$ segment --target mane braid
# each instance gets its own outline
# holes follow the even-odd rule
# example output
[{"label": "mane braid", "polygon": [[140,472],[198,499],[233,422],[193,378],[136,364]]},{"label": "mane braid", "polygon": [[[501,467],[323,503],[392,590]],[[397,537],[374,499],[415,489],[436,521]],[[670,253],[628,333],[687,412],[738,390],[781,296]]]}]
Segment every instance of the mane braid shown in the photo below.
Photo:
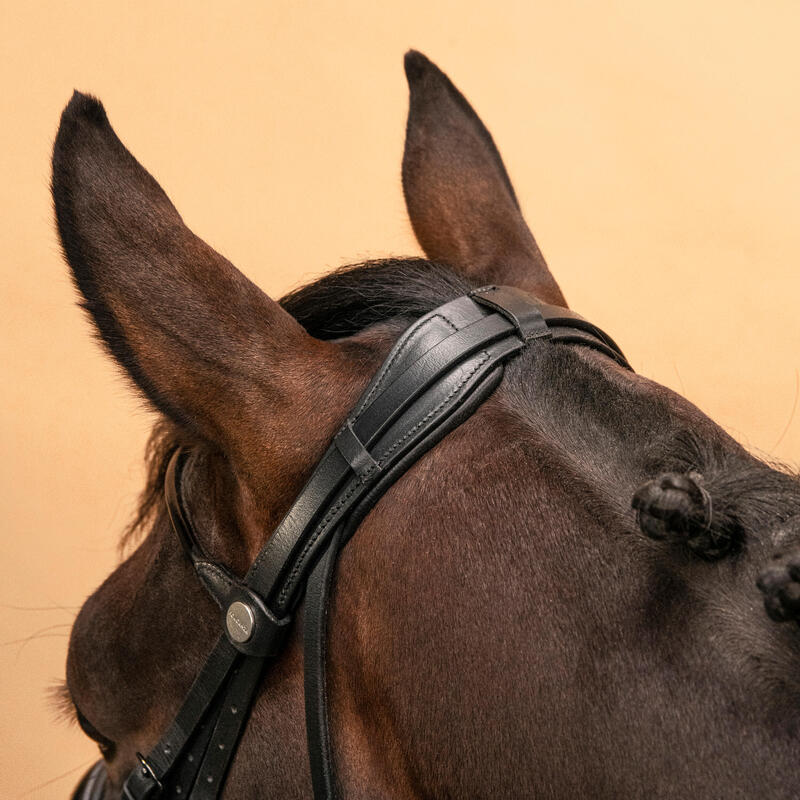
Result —
[{"label": "mane braid", "polygon": [[748,534],[758,537],[776,530],[789,521],[800,520],[800,476],[788,465],[760,458],[744,451],[730,452],[720,445],[704,441],[692,431],[686,430],[675,436],[653,443],[647,455],[647,470],[653,474],[664,471],[688,472],[694,469],[703,475],[706,488],[714,499],[714,513],[723,527],[733,528],[739,526]]}]

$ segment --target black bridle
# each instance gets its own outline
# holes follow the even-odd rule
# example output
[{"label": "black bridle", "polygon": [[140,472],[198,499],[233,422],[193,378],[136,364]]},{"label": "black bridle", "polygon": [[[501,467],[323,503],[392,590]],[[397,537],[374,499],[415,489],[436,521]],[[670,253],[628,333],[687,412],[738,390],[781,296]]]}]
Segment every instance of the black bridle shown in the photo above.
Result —
[{"label": "black bridle", "polygon": [[[369,385],[281,523],[271,535],[243,579],[206,556],[196,536],[182,498],[182,474],[191,453],[178,449],[169,464],[164,485],[169,518],[200,579],[222,610],[222,633],[176,716],[161,740],[128,776],[121,797],[131,800],[161,797],[189,797],[195,800],[218,798],[266,665],[279,656],[291,627],[293,612],[304,597],[305,714],[314,798],[334,798],[337,793],[328,722],[325,668],[326,620],[329,592],[339,551],[384,492],[427,451],[474,412],[501,381],[504,363],[535,340],[583,345],[605,354],[626,369],[631,369],[619,348],[607,335],[569,310],[540,303],[517,288],[491,286],[471,292],[430,312],[405,331]],[[82,780],[73,797],[77,800],[98,800],[105,795],[106,781],[101,761]]]}]

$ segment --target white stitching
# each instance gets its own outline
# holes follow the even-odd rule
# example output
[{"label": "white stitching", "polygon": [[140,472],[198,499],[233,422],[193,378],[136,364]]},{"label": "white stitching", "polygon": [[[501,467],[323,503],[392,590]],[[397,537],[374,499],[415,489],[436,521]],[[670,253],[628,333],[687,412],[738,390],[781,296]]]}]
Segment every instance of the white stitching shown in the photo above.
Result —
[{"label": "white stitching", "polygon": [[383,383],[391,368],[398,359],[408,348],[412,342],[416,341],[429,324],[435,320],[440,319],[446,323],[452,328],[454,332],[458,330],[454,324],[439,312],[428,319],[423,326],[418,327],[403,343],[383,368],[375,384],[369,392],[354,414],[352,419],[356,419],[364,410]]},{"label": "white stitching", "polygon": [[489,357],[488,352],[484,350],[481,354],[482,358],[468,374],[463,379],[459,384],[454,387],[448,395],[437,407],[433,409],[421,420],[402,437],[390,446],[378,459],[379,463],[389,455],[417,430],[450,401],[452,398],[486,361]]}]

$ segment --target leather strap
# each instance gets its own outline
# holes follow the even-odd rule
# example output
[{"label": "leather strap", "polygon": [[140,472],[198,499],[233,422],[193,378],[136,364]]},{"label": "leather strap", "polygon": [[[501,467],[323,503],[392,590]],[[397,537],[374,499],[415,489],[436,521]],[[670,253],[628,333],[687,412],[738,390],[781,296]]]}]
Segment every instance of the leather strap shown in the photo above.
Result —
[{"label": "leather strap", "polygon": [[[490,356],[481,352],[497,343],[504,343],[502,358],[524,345],[517,337],[508,338],[514,326],[498,314],[485,316],[469,298],[461,298],[456,309],[463,320],[473,310],[472,319],[459,330],[441,312],[425,318],[411,331],[421,339],[424,351],[407,364],[401,360],[392,361],[392,368],[374,390],[368,389],[364,401],[350,421],[355,434],[365,447],[380,453],[387,461],[438,414],[454,404],[463,387]],[[353,505],[361,491],[376,477],[373,473],[354,477],[350,465],[333,445],[326,453],[290,511],[268,540],[247,574],[245,583],[264,598],[277,615],[283,616],[293,608],[310,566],[320,554],[330,533]],[[386,433],[394,430],[398,434],[391,443],[387,441]],[[397,353],[408,352],[401,340]],[[418,413],[405,414],[415,404]],[[383,468],[380,454],[375,460]],[[329,512],[319,518],[322,509]],[[432,338],[439,339],[430,347]]]},{"label": "leather strap", "polygon": [[372,490],[352,513],[345,527],[337,532],[328,550],[312,573],[307,585],[304,614],[304,688],[309,761],[315,800],[334,800],[338,795],[333,747],[330,734],[329,709],[326,681],[328,598],[333,582],[338,552],[349,540],[369,512],[383,495],[420,457],[472,414],[496,388],[502,378],[503,364],[496,366],[444,426],[433,432],[405,456]]},{"label": "leather strap", "polygon": [[[622,351],[612,338],[599,328],[588,321],[572,310],[546,304],[539,304],[539,308],[542,315],[553,334],[553,341],[568,344],[581,344],[596,350],[611,358],[627,370],[633,371]],[[588,338],[580,334],[589,334]]]},{"label": "leather strap", "polygon": [[198,770],[190,796],[195,800],[213,800],[221,792],[227,771],[259,685],[264,667],[264,659],[257,657],[243,658],[240,665],[234,671],[221,703],[204,757]]},{"label": "leather strap", "polygon": [[[189,792],[187,796],[209,800],[218,796],[267,661],[281,652],[295,607],[306,590],[305,627],[305,690],[310,759],[315,798],[335,798],[336,780],[329,732],[325,676],[327,600],[339,551],[377,500],[423,453],[474,412],[501,380],[503,362],[536,339],[579,344],[597,349],[629,368],[613,341],[589,323],[566,310],[543,306],[521,291],[507,287],[488,287],[439,307],[416,322],[400,338],[312,474],[287,515],[268,540],[242,580],[205,555],[182,501],[181,478],[189,454],[176,451],[167,470],[165,494],[171,522],[201,581],[222,609],[224,631],[166,734],[125,783],[123,796],[132,800]],[[232,627],[229,618],[237,607],[245,607],[250,620]]]},{"label": "leather strap", "polygon": [[338,795],[332,746],[330,739],[326,677],[328,601],[342,536],[342,529],[338,528],[326,552],[319,561],[309,577],[306,590],[304,610],[304,689],[307,741],[314,798],[334,798]]},{"label": "leather strap", "polygon": [[223,634],[219,639],[193,684],[175,719],[157,745],[146,757],[140,759],[141,764],[131,772],[123,788],[123,797],[127,800],[143,800],[160,795],[167,777],[187,746],[192,736],[200,726],[217,694],[223,685],[240,654]]}]

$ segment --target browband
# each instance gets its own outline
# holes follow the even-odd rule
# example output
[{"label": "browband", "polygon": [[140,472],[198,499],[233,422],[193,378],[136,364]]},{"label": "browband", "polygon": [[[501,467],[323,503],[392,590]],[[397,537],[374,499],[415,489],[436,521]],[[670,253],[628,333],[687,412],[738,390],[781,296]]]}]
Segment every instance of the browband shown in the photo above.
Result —
[{"label": "browband", "polygon": [[[504,362],[534,341],[577,344],[599,351],[627,369],[631,369],[618,347],[607,335],[569,310],[542,304],[518,288],[490,286],[451,301],[422,317],[404,332],[350,414],[281,523],[270,536],[243,579],[205,555],[183,503],[181,477],[191,455],[186,449],[174,452],[165,475],[165,495],[170,521],[201,581],[221,609],[222,632],[176,716],[161,740],[130,774],[123,787],[123,798],[135,800],[165,796],[209,800],[219,795],[267,662],[280,654],[288,636],[295,608],[305,596],[304,645],[306,724],[314,797],[335,798],[337,791],[329,733],[325,672],[327,601],[339,551],[383,493],[429,449],[474,412],[501,381]],[[75,797],[96,797],[80,790]]]}]

